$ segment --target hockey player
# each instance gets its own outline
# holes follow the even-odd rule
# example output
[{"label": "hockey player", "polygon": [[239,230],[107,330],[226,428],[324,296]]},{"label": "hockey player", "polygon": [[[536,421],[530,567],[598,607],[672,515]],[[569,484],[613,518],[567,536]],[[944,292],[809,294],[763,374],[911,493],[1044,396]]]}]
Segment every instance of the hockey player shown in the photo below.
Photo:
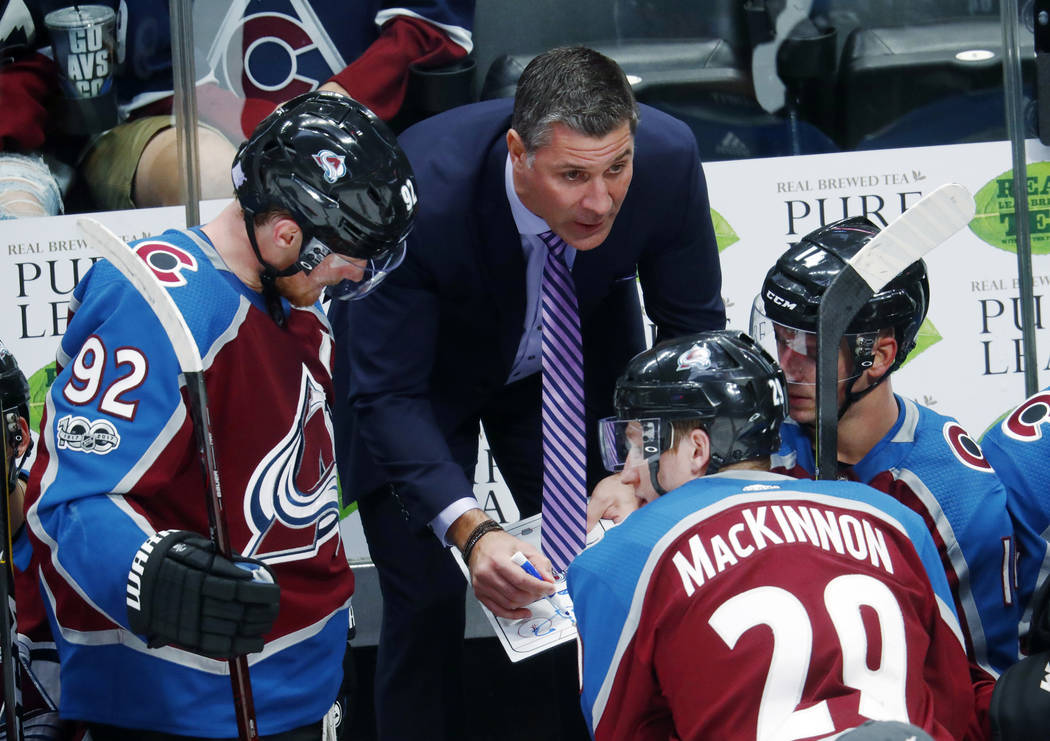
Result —
[{"label": "hockey player", "polygon": [[[1045,582],[1050,568],[1050,546],[1046,539],[1050,532],[1050,498],[1046,497],[1045,486],[1050,464],[1050,438],[1046,434],[1046,424],[1050,419],[1050,388],[1045,388],[1029,397],[986,432],[981,442],[982,449],[1006,488],[1008,507],[1018,541],[1018,576],[1022,594],[1034,594],[1037,586]],[[1029,600],[1021,603],[1023,614],[1021,624],[1022,648],[1028,651],[1027,636],[1034,604]]]},{"label": "hockey player", "polygon": [[1044,580],[1032,600],[1031,620],[1025,642],[1029,655],[1005,671],[996,683],[990,706],[992,737],[995,741],[1026,741],[1047,736],[1047,728],[1050,724],[1050,694],[1047,690],[1047,675],[1050,665],[1050,581]]},{"label": "hockey player", "polygon": [[[54,656],[55,648],[36,581],[30,570],[31,548],[23,528],[23,504],[27,474],[23,468],[31,447],[29,406],[30,394],[29,385],[12,353],[0,341],[0,407],[7,445],[5,467],[8,477],[10,527],[13,538],[13,560],[15,583],[17,632],[14,638],[19,657],[19,684],[21,691],[21,720],[25,738],[52,741],[77,738],[73,724],[60,722],[58,712],[58,666]],[[6,714],[0,720],[0,740],[14,738],[7,733]]]},{"label": "hockey player", "polygon": [[961,739],[973,722],[974,699],[958,624],[936,546],[920,518],[889,496],[852,481],[805,482],[768,471],[786,409],[784,377],[772,359],[743,332],[707,332],[661,344],[633,358],[615,388],[616,417],[601,421],[603,460],[645,504],[574,561],[567,574],[581,641],[583,709],[597,741],[613,739],[829,738],[870,718],[917,724],[936,739]]},{"label": "hockey player", "polygon": [[[979,706],[986,709],[995,677],[1018,659],[1018,599],[1013,590],[1013,533],[1003,487],[977,444],[955,420],[893,393],[891,375],[905,361],[927,312],[930,296],[925,264],[921,259],[907,268],[863,306],[848,327],[839,353],[838,477],[864,482],[889,494],[921,515],[937,543],[971,659]],[[752,313],[751,335],[776,353],[787,379],[790,420],[782,427],[782,449],[772,458],[774,470],[805,479],[814,476],[814,441],[816,418],[816,327],[818,306],[825,289],[852,256],[880,230],[864,217],[854,217],[817,229],[784,252],[768,272]]]},{"label": "hockey player", "polygon": [[0,421],[5,427],[5,440],[7,444],[5,467],[8,477],[8,489],[11,499],[9,506],[10,527],[13,533],[22,526],[22,504],[25,486],[24,478],[19,475],[32,446],[29,427],[29,385],[12,353],[0,342]]},{"label": "hockey player", "polygon": [[26,514],[60,657],[63,716],[88,722],[94,741],[121,739],[231,738],[237,736],[227,658],[248,653],[259,734],[268,741],[319,740],[342,679],[353,577],[340,544],[339,513],[331,431],[330,328],[317,300],[325,284],[348,298],[371,290],[399,260],[414,217],[412,170],[383,123],[354,100],[332,93],[309,93],[290,101],[264,120],[238,152],[232,172],[238,197],[209,224],[136,242],[131,246],[166,286],[196,339],[204,369],[227,524],[236,564],[218,555],[209,539],[204,480],[175,354],[142,297],[108,262],[96,264],[75,289],[72,314],[59,351],[60,370],[48,395],[37,457],[28,490]]}]

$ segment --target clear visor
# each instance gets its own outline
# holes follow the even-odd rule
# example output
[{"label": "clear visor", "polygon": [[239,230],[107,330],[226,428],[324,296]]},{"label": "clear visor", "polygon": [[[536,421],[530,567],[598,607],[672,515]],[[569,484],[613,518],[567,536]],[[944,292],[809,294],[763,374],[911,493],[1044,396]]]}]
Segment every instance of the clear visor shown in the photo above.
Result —
[{"label": "clear visor", "polygon": [[662,419],[655,418],[623,420],[615,417],[609,417],[599,421],[599,438],[603,463],[608,471],[615,472],[634,466],[643,465],[658,460],[662,452],[670,447],[670,441],[665,441],[669,444],[664,446]]},{"label": "clear visor", "polygon": [[[777,322],[766,316],[764,300],[759,295],[754,301],[751,312],[749,333],[759,345],[777,360],[784,372],[788,383],[814,385],[816,381],[817,363],[817,336],[815,332],[794,328]],[[877,331],[865,333],[844,334],[839,356],[839,381],[843,382],[860,376],[872,362],[872,350],[878,335]]]},{"label": "clear visor", "polygon": [[336,271],[351,264],[361,271],[361,278],[345,279],[326,286],[325,290],[327,298],[337,300],[354,300],[362,298],[376,288],[388,274],[401,264],[406,252],[406,245],[404,241],[388,251],[369,259],[351,259],[334,252],[320,240],[312,238],[300,253],[299,265],[308,276],[330,255],[335,255],[326,267]]}]

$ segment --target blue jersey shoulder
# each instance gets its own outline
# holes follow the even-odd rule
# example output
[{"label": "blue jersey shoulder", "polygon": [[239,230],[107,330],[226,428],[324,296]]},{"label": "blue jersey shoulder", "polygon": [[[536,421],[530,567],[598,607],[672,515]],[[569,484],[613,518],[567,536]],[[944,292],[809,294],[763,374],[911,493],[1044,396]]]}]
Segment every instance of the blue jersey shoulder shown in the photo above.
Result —
[{"label": "blue jersey shoulder", "polygon": [[259,300],[257,294],[246,287],[225,266],[215,249],[199,230],[170,230],[160,235],[135,242],[130,246],[150,268],[158,280],[169,292],[197,342],[202,357],[206,357],[214,346],[231,327],[242,320],[253,299]]},{"label": "blue jersey shoulder", "polygon": [[917,471],[928,468],[952,467],[955,476],[964,475],[975,481],[989,480],[994,485],[993,471],[977,442],[955,418],[942,414],[908,399],[897,397],[901,409],[902,423],[887,438],[888,445],[904,447],[906,452],[901,454],[901,459],[907,467]]}]

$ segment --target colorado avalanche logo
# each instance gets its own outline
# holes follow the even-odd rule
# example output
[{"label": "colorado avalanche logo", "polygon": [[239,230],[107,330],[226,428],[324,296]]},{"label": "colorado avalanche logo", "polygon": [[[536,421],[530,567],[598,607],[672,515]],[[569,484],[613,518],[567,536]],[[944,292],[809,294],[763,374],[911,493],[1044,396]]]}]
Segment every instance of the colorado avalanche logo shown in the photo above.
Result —
[{"label": "colorado avalanche logo", "polygon": [[678,357],[677,370],[685,370],[690,368],[703,369],[709,367],[711,363],[711,356],[710,349],[705,345],[696,345]]},{"label": "colorado avalanche logo", "polygon": [[243,554],[272,564],[311,558],[327,540],[338,535],[339,511],[332,429],[323,388],[303,366],[297,415],[285,436],[257,466],[249,483],[244,502],[244,515],[252,534]]},{"label": "colorado avalanche logo", "polygon": [[133,251],[147,264],[153,273],[162,284],[169,287],[185,286],[187,282],[181,270],[197,271],[198,265],[193,255],[170,243],[157,241],[149,241],[136,244]]},{"label": "colorado avalanche logo", "polygon": [[330,183],[334,183],[346,173],[345,156],[337,154],[329,150],[323,150],[311,156],[315,162],[324,172],[325,180]]},{"label": "colorado avalanche logo", "polygon": [[1011,438],[1021,441],[1031,441],[1040,439],[1042,435],[1042,426],[1050,421],[1050,393],[1041,391],[1029,398],[1007,417],[1002,424],[1002,431]]},{"label": "colorado avalanche logo", "polygon": [[958,423],[949,422],[944,425],[942,432],[954,455],[966,466],[977,471],[988,472],[993,470],[991,466],[986,459],[980,447]]},{"label": "colorado avalanche logo", "polygon": [[[344,59],[307,0],[288,0],[284,2],[270,2],[258,12],[246,13],[248,2],[231,3],[208,53],[209,68],[220,85],[245,97],[267,100],[278,103],[315,89],[326,79],[346,66]],[[262,4],[257,2],[250,7],[257,8]]]}]

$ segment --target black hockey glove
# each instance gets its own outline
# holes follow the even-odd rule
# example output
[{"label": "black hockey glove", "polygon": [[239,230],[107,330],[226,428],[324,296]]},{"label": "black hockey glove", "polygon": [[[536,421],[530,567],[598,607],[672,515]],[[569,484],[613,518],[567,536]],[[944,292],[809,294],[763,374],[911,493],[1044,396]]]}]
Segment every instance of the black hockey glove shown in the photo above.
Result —
[{"label": "black hockey glove", "polygon": [[126,599],[130,627],[136,633],[146,636],[150,648],[170,644],[211,657],[226,658],[261,651],[264,644],[263,637],[271,628],[277,616],[280,590],[269,567],[259,561],[237,556],[232,561],[218,554],[212,541],[190,531],[163,531],[148,539],[135,555],[128,578]]}]

